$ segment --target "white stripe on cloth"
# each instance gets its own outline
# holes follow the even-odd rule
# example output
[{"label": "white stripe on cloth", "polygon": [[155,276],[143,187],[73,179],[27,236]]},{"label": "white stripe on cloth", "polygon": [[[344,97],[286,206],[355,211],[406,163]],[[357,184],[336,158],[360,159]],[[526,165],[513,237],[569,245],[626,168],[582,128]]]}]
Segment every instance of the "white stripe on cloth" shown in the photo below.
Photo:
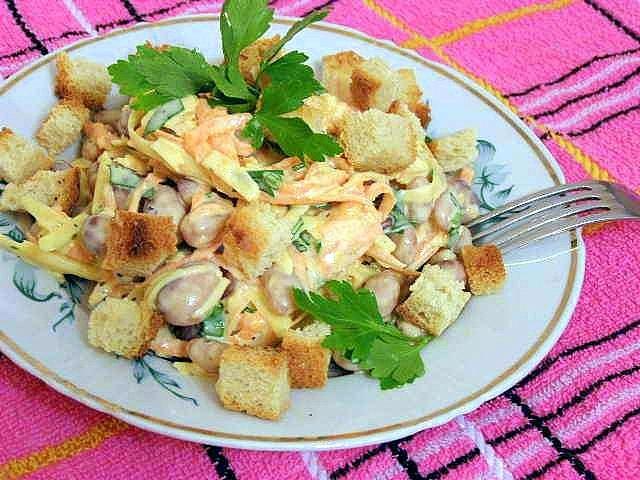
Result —
[{"label": "white stripe on cloth", "polygon": [[573,85],[557,88],[546,93],[528,102],[526,102],[519,107],[521,111],[526,111],[545,104],[558,96],[565,94],[571,94],[576,93],[585,88],[586,88],[602,79],[604,79],[622,68],[626,65],[631,64],[640,63],[640,57],[629,57],[622,58],[608,65],[601,71]]},{"label": "white stripe on cloth", "polygon": [[304,6],[314,3],[313,0],[301,0],[285,6],[283,8],[279,9],[278,14],[283,15],[290,15],[298,9]]},{"label": "white stripe on cloth", "polygon": [[640,94],[640,83],[632,89],[615,96],[603,99],[599,102],[593,103],[563,121],[557,122],[547,123],[546,126],[557,131],[565,129],[574,125],[590,115],[604,109],[624,102],[630,99],[637,98]]},{"label": "white stripe on cloth", "polygon": [[316,452],[308,451],[301,451],[300,454],[301,458],[309,473],[314,480],[329,480],[329,476],[327,472],[320,463]]},{"label": "white stripe on cloth", "polygon": [[529,406],[536,408],[551,397],[557,396],[560,391],[566,387],[569,388],[576,379],[594,369],[617,361],[639,350],[640,350],[640,343],[636,342],[628,345],[620,349],[613,350],[605,355],[597,357],[587,362],[578,364],[574,369],[565,372],[558,378],[550,383],[546,384],[544,388],[535,394],[525,399]]},{"label": "white stripe on cloth", "polygon": [[516,470],[521,465],[535,456],[546,446],[550,446],[550,444],[544,437],[540,437],[541,441],[534,442],[516,451],[510,456],[505,458],[505,462],[512,470]]},{"label": "white stripe on cloth", "polygon": [[219,2],[214,2],[203,4],[199,4],[192,7],[182,12],[180,15],[186,15],[205,12],[206,13],[211,13],[216,12],[220,10],[223,2],[217,1]]},{"label": "white stripe on cloth", "polygon": [[606,401],[599,403],[585,415],[580,417],[573,417],[569,423],[557,431],[558,436],[563,440],[567,440],[573,437],[582,430],[586,428],[591,424],[597,421],[611,411],[623,405],[630,400],[640,398],[640,383],[618,392]]},{"label": "white stripe on cloth", "polygon": [[489,425],[500,422],[518,413],[520,413],[520,409],[516,406],[510,403],[509,405],[487,413],[486,415],[474,421],[475,425],[479,428],[483,428]]},{"label": "white stripe on cloth", "polygon": [[85,31],[89,33],[92,37],[96,37],[98,34],[91,23],[84,15],[79,7],[75,4],[73,0],[63,0],[64,4],[72,15],[75,18]]},{"label": "white stripe on cloth", "polygon": [[488,464],[490,478],[498,480],[513,480],[513,476],[502,460],[491,446],[487,444],[483,435],[479,428],[470,420],[463,415],[458,415],[454,420],[473,441]]}]

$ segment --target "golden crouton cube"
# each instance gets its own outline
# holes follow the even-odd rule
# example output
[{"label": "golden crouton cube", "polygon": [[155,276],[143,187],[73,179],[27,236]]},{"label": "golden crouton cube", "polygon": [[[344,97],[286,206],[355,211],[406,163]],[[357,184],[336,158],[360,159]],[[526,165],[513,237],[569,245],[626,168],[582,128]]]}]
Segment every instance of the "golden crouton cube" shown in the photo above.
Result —
[{"label": "golden crouton cube", "polygon": [[48,170],[52,168],[54,164],[54,160],[43,148],[13,132],[7,128],[3,128],[0,132],[0,177],[7,182],[17,183],[21,183],[32,177],[38,170]]},{"label": "golden crouton cube", "polygon": [[102,65],[81,58],[71,59],[66,52],[61,52],[56,58],[57,73],[55,81],[56,94],[61,98],[75,98],[88,107],[95,110],[102,108],[111,89],[111,80],[106,68]]},{"label": "golden crouton cube", "polygon": [[351,80],[351,94],[354,106],[363,111],[372,108],[387,112],[393,101],[399,99],[399,88],[398,75],[383,61],[376,58],[364,61],[353,69]]},{"label": "golden crouton cube", "polygon": [[177,241],[176,228],[171,217],[160,216],[124,211],[118,211],[117,216],[111,221],[106,242],[106,252],[102,264],[102,268],[128,277],[147,276],[157,269],[171,254],[175,253]]},{"label": "golden crouton cube", "polygon": [[426,265],[418,279],[411,285],[409,298],[397,308],[397,312],[407,321],[416,325],[432,335],[438,336],[457,319],[472,294],[465,291],[463,282],[457,280],[452,272],[435,265]]},{"label": "golden crouton cube", "polygon": [[8,183],[0,199],[0,210],[21,211],[22,207],[21,198],[30,197],[50,207],[57,207],[66,214],[70,214],[73,208],[77,204],[80,193],[80,169],[74,167],[61,171],[41,170],[22,184]]},{"label": "golden crouton cube", "polygon": [[322,346],[323,339],[330,334],[330,328],[327,324],[316,322],[300,330],[288,330],[283,338],[281,347],[286,354],[288,359],[290,381],[292,388],[321,388],[327,383],[328,367],[332,352]]},{"label": "golden crouton cube", "polygon": [[88,329],[88,338],[91,345],[127,358],[137,358],[143,355],[148,349],[150,343],[163,323],[161,315],[144,316],[137,302],[127,299],[108,297],[98,305],[90,314]]},{"label": "golden crouton cube", "polygon": [[[410,69],[399,69],[397,72],[399,84],[399,97],[394,101],[408,104],[409,108],[420,120],[422,126],[426,128],[430,121],[430,108],[422,99],[423,94],[417,83],[414,70]],[[392,107],[391,105],[390,112]]]},{"label": "golden crouton cube", "polygon": [[445,172],[449,172],[457,170],[473,163],[477,157],[478,153],[476,145],[477,141],[477,133],[476,129],[465,129],[456,132],[450,135],[434,139],[429,143],[429,147],[437,160]]},{"label": "golden crouton cube", "polygon": [[467,280],[471,291],[474,295],[484,295],[496,293],[502,288],[506,280],[506,271],[501,252],[496,245],[475,246],[469,245],[462,248],[461,253],[461,257],[465,270],[467,276]]},{"label": "golden crouton cube", "polygon": [[412,127],[411,120],[399,115],[386,113],[379,110],[372,109],[365,112],[354,112],[346,115],[340,140],[343,147],[345,156],[357,171],[373,171],[381,173],[393,173],[403,169],[415,161],[417,154],[417,142],[415,129]]},{"label": "golden crouton cube", "polygon": [[222,238],[222,242],[224,249],[223,256],[226,261],[237,268],[249,278],[255,278],[259,276],[270,267],[276,257],[290,245],[292,224],[285,218],[286,208],[263,202],[252,202],[235,208],[226,225]]},{"label": "golden crouton cube", "polygon": [[257,40],[242,50],[239,57],[239,70],[245,80],[251,83],[255,83],[260,70],[260,66],[268,50],[276,45],[280,40],[280,35],[276,35],[274,36]]},{"label": "golden crouton cube", "polygon": [[351,109],[349,105],[330,94],[326,93],[324,94],[311,96],[305,100],[303,106],[296,110],[284,116],[291,117],[298,117],[305,121],[314,132],[319,133],[328,133],[334,135],[338,134],[342,129],[344,118]]},{"label": "golden crouton cube", "polygon": [[257,348],[232,345],[223,352],[219,369],[219,376],[215,388],[222,405],[229,410],[244,412],[264,419],[277,420],[290,405],[290,394],[289,375],[286,353],[267,347]]},{"label": "golden crouton cube", "polygon": [[50,111],[48,115],[41,125],[36,135],[37,142],[49,151],[53,155],[60,153],[77,140],[79,139],[85,122],[89,120],[90,112],[84,105],[77,100],[73,99],[64,99],[54,106]]},{"label": "golden crouton cube", "polygon": [[336,54],[323,57],[322,78],[322,83],[329,93],[335,96],[348,104],[353,104],[353,100],[351,94],[351,79],[354,68],[365,60],[364,58],[352,51],[344,51]]}]

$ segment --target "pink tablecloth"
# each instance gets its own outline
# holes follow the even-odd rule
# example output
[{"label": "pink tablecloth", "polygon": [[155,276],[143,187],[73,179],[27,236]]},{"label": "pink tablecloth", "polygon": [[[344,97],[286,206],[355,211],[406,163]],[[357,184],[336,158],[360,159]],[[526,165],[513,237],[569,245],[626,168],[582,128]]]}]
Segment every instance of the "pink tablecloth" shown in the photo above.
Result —
[{"label": "pink tablecloth", "polygon": [[[0,478],[127,480],[133,478],[176,479],[379,479],[564,478],[638,479],[640,470],[640,224],[610,224],[586,231],[587,267],[583,293],[571,323],[551,354],[523,381],[503,395],[445,425],[404,439],[374,447],[322,453],[261,453],[201,446],[147,433],[89,409],[50,390],[4,358],[0,360]],[[381,0],[330,0],[330,21],[354,27],[376,37],[390,39],[425,56],[444,62],[476,79],[528,122],[556,157],[570,181],[588,177],[616,180],[638,191],[640,183],[640,4],[629,0],[440,0],[432,2]],[[68,43],[120,27],[182,14],[218,11],[221,3],[193,0],[7,0],[0,3],[0,75],[7,77],[25,64]],[[272,1],[280,15],[301,15],[321,6],[325,0]]]}]

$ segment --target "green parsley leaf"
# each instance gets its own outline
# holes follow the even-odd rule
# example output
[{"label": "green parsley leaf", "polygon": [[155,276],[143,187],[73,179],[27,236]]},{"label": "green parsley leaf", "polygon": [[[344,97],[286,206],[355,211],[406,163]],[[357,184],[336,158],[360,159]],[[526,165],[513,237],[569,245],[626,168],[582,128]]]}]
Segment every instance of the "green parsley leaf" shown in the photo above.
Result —
[{"label": "green parsley leaf", "polygon": [[315,161],[324,161],[325,156],[335,156],[342,153],[342,149],[338,143],[329,135],[314,133],[308,125],[300,118],[286,118],[259,112],[255,117],[258,122],[271,133],[284,152],[289,156],[295,156],[299,158],[308,157]]},{"label": "green parsley leaf", "polygon": [[135,98],[132,108],[147,111],[173,100],[201,92],[210,91],[214,83],[215,67],[211,66],[198,51],[172,46],[162,49],[156,49],[148,45],[139,45],[134,55],[129,55],[128,60],[121,60],[107,67],[113,82],[119,85],[121,93]]},{"label": "green parsley leaf", "polygon": [[316,252],[316,253],[320,251],[322,245],[321,241],[317,239],[306,229],[304,229],[304,222],[302,218],[299,218],[292,230],[292,245],[300,252],[307,252],[311,246]]},{"label": "green parsley leaf", "polygon": [[453,192],[449,192],[450,198],[456,210],[452,216],[450,226],[448,233],[449,237],[448,244],[449,248],[453,248],[458,241],[460,234],[460,228],[462,224],[462,220],[464,216],[464,210],[462,206],[456,197]]},{"label": "green parsley leaf", "polygon": [[388,235],[395,233],[402,233],[404,230],[412,225],[404,213],[405,210],[403,198],[403,192],[398,190],[394,190],[394,194],[396,199],[396,202],[387,220],[384,224],[383,232]]},{"label": "green parsley leaf", "polygon": [[[292,111],[302,105],[302,100],[314,94],[323,93],[325,90],[321,83],[315,78],[315,73],[311,67],[305,64],[309,57],[303,53],[296,51],[292,51],[266,66],[261,73],[267,75],[272,84],[275,84],[276,91],[291,88],[289,82],[295,81],[298,85],[295,86],[293,91],[297,94],[296,101],[301,103],[293,108],[287,108],[282,113]],[[265,96],[272,94],[267,86],[264,93]],[[263,109],[264,107],[264,99],[263,97]],[[268,106],[266,110],[271,110]]]},{"label": "green parsley leaf", "polygon": [[284,170],[255,170],[247,172],[258,185],[260,189],[269,195],[275,198],[275,195],[283,181],[284,174]]},{"label": "green parsley leaf", "polygon": [[273,59],[278,54],[285,44],[289,42],[293,37],[310,24],[323,20],[329,13],[329,9],[323,9],[314,11],[293,24],[279,42],[267,51],[264,56],[263,67]]},{"label": "green parsley leaf", "polygon": [[213,339],[224,337],[225,331],[225,325],[226,325],[224,313],[224,309],[222,304],[218,304],[207,316],[203,321],[202,332],[202,336],[206,338]]},{"label": "green parsley leaf", "polygon": [[341,353],[379,380],[382,389],[396,388],[411,382],[425,373],[425,368],[419,352],[433,337],[427,336],[413,338],[405,335],[395,327],[384,322],[378,310],[375,295],[369,290],[363,289],[355,290],[347,281],[328,281],[325,286],[330,293],[332,298],[325,297],[313,292],[306,292],[300,289],[294,289],[294,298],[298,307],[318,320],[331,325],[331,334],[323,341],[323,346]]}]

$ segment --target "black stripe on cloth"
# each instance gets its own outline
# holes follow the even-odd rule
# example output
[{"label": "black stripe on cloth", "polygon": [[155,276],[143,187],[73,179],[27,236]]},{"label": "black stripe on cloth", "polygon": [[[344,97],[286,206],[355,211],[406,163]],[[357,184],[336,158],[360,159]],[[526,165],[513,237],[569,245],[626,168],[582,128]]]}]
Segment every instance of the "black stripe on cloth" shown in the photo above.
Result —
[{"label": "black stripe on cloth", "polygon": [[129,14],[132,18],[134,20],[137,22],[142,22],[143,20],[142,16],[139,14],[133,4],[128,0],[121,0],[122,5],[123,5]]},{"label": "black stripe on cloth", "polygon": [[[168,7],[165,7],[144,13],[138,13],[142,22],[146,18],[169,13],[181,7],[192,4],[201,2],[204,0],[182,0]],[[125,26],[136,22],[136,19],[121,19],[105,23],[98,24],[94,27],[98,30],[109,29],[118,26]]]},{"label": "black stripe on cloth", "polygon": [[532,410],[523,400],[518,394],[512,391],[505,392],[505,397],[520,408],[523,414],[527,419],[551,445],[558,454],[558,459],[562,458],[568,460],[576,472],[583,477],[589,480],[596,480],[595,475],[587,468],[579,457],[569,449],[563,446],[562,442],[551,431],[541,418],[541,417],[535,414]]},{"label": "black stripe on cloth", "polygon": [[633,112],[640,109],[640,105],[633,106],[607,116],[595,122],[591,125],[582,129],[568,132],[569,133],[564,134],[571,137],[577,137],[593,131],[599,128],[603,125],[619,117]]},{"label": "black stripe on cloth", "polygon": [[567,107],[580,101],[621,86],[640,73],[640,66],[634,70],[615,82],[601,87],[591,92],[580,95],[564,102],[557,107],[553,109],[531,115],[531,118],[538,119],[544,116],[547,116],[555,114]]},{"label": "black stripe on cloth", "polygon": [[586,4],[590,6],[595,10],[606,18],[614,25],[621,30],[630,37],[637,42],[640,42],[640,35],[636,32],[624,24],[610,12],[603,7],[598,4],[595,0],[584,0]]},{"label": "black stripe on cloth", "polygon": [[303,17],[313,12],[330,6],[338,1],[339,0],[328,0],[322,4],[312,8],[301,15]]},{"label": "black stripe on cloth", "polygon": [[19,27],[25,35],[31,42],[34,48],[38,51],[43,55],[50,53],[47,48],[29,28],[26,24],[23,18],[19,12],[17,8],[14,0],[6,0],[6,4],[12,15],[15,22]]},{"label": "black stripe on cloth", "polygon": [[331,480],[337,480],[345,476],[362,465],[365,462],[389,449],[394,445],[399,445],[402,443],[409,441],[414,438],[415,435],[411,435],[404,438],[391,442],[383,443],[367,451],[355,459],[333,471],[329,476]]},{"label": "black stripe on cloth", "polygon": [[209,458],[213,465],[220,480],[238,480],[228,460],[224,454],[222,448],[220,447],[204,445],[204,448]]},{"label": "black stripe on cloth", "polygon": [[640,327],[640,319],[638,319],[604,336],[567,349],[556,355],[547,357],[531,372],[521,380],[515,388],[520,388],[527,384],[539,376],[547,370],[560,359],[568,357],[576,353],[611,341],[639,327]]},{"label": "black stripe on cloth", "polygon": [[[596,444],[601,441],[621,427],[629,420],[636,416],[640,415],[640,407],[630,411],[620,418],[611,423],[590,440],[575,449],[571,449],[572,454],[581,454],[585,453]],[[540,477],[546,473],[552,468],[563,461],[563,459],[558,458],[547,463],[524,477],[523,480],[533,480]]]},{"label": "black stripe on cloth", "polygon": [[480,455],[480,451],[477,447],[472,450],[435,470],[423,476],[423,480],[435,480],[439,479],[466,463],[470,462],[476,457]]},{"label": "black stripe on cloth", "polygon": [[[58,36],[52,37],[48,37],[41,40],[46,43],[66,38],[73,36],[85,36],[89,34],[84,31],[68,31]],[[0,60],[19,57],[33,51],[38,49],[34,46],[30,46],[19,50],[15,51],[11,53],[0,55]]]},{"label": "black stripe on cloth", "polygon": [[409,479],[410,480],[422,480],[422,477],[419,472],[418,466],[415,461],[410,458],[406,450],[401,447],[396,443],[391,443],[389,446],[389,450],[394,458],[403,469]]},{"label": "black stripe on cloth", "polygon": [[598,61],[614,57],[627,55],[640,51],[640,47],[618,52],[610,53],[592,57],[591,59],[575,67],[568,72],[553,80],[534,85],[524,90],[503,95],[506,98],[517,97],[527,95],[533,91],[546,86],[550,86],[559,83],[576,74]]}]

